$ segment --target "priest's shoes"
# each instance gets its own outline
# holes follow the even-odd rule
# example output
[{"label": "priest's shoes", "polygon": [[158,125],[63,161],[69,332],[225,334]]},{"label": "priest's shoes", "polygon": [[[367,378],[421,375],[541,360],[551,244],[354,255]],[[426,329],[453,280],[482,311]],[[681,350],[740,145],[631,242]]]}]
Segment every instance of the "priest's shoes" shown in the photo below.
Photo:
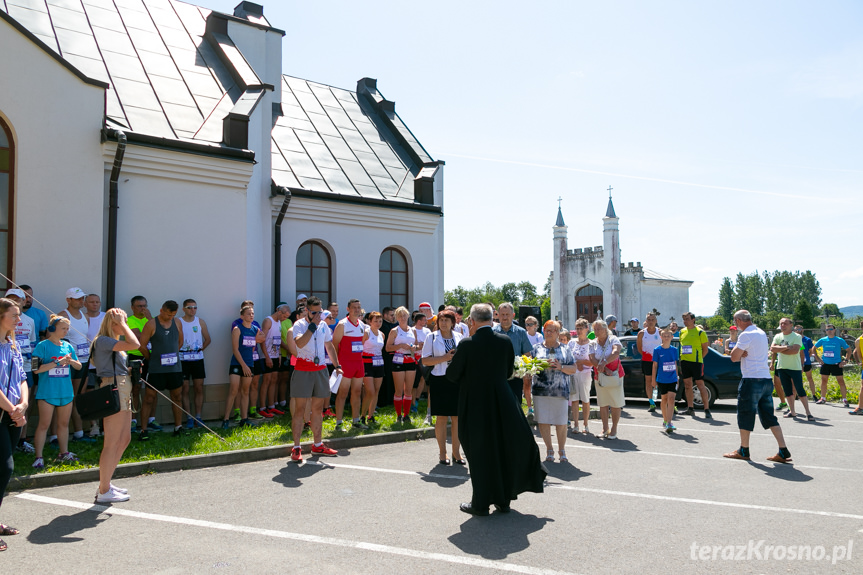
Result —
[{"label": "priest's shoes", "polygon": [[489,512],[488,508],[483,509],[473,506],[473,504],[468,502],[460,504],[460,510],[465,513],[476,516],[488,516]]}]

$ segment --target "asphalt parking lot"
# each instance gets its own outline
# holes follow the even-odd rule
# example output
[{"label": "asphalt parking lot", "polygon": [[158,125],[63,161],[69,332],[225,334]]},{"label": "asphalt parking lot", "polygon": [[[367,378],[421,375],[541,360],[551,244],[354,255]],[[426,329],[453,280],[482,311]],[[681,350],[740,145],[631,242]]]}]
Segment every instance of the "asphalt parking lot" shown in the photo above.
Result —
[{"label": "asphalt parking lot", "polygon": [[[110,507],[94,506],[95,483],[10,493],[3,504],[1,520],[22,530],[21,535],[4,538],[10,547],[0,558],[5,573],[39,569],[49,573],[84,573],[144,570],[149,573],[438,573],[773,573],[860,573],[863,569],[863,510],[858,493],[863,475],[863,420],[834,405],[812,405],[817,422],[781,420],[795,465],[772,464],[764,459],[776,451],[772,435],[758,428],[752,438],[752,462],[727,461],[722,454],[739,446],[733,402],[718,402],[712,421],[687,417],[675,421],[679,431],[670,437],[660,431],[661,417],[646,412],[646,404],[629,404],[616,441],[581,435],[567,439],[568,464],[549,463],[548,489],[542,494],[526,494],[513,503],[513,512],[478,519],[458,512],[458,504],[470,498],[469,478],[465,467],[437,465],[438,449],[433,440],[343,450],[337,458],[309,458],[301,465],[281,460],[143,476],[116,482],[130,490],[132,501]],[[590,426],[596,434],[602,428],[594,419]]]}]

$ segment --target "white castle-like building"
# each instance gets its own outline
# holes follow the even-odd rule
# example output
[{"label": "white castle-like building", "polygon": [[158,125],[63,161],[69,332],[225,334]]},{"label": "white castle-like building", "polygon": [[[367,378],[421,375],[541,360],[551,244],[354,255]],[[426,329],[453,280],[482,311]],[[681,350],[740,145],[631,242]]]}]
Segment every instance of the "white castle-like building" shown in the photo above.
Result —
[{"label": "white castle-like building", "polygon": [[641,262],[622,264],[619,237],[619,221],[610,196],[603,224],[603,246],[568,249],[567,230],[560,206],[553,229],[554,259],[551,288],[551,313],[566,329],[573,329],[576,319],[583,317],[591,321],[611,314],[619,319],[618,332],[623,333],[629,319],[635,317],[642,323],[646,313],[655,309],[660,312],[659,325],[667,325],[673,318],[679,322],[682,314],[689,310],[689,288],[694,282],[680,279],[642,267]]}]

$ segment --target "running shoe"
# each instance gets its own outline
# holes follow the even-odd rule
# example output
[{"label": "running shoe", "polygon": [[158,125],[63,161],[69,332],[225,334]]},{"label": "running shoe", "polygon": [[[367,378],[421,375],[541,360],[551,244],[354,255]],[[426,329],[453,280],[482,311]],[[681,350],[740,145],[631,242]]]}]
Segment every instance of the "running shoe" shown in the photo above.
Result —
[{"label": "running shoe", "polygon": [[195,422],[196,421],[192,418],[189,418],[186,423],[186,428],[190,430],[194,428]]},{"label": "running shoe", "polygon": [[222,429],[225,430],[229,429],[229,420],[225,419],[222,423]]},{"label": "running shoe", "polygon": [[235,409],[231,418],[230,419],[236,422],[240,422],[242,418],[239,409]]},{"label": "running shoe", "polygon": [[139,441],[147,441],[150,439],[148,430],[144,430],[140,432],[139,437],[138,436]]},{"label": "running shoe", "polygon": [[312,446],[311,451],[312,455],[334,456],[339,455],[337,451],[323,444],[319,446]]},{"label": "running shoe", "polygon": [[647,411],[650,413],[655,412],[657,408],[657,406],[653,403],[651,403]]},{"label": "running shoe", "polygon": [[296,462],[301,462],[303,461],[301,448],[298,445],[292,448],[290,460]]},{"label": "running shoe", "polygon": [[271,413],[268,409],[261,409],[256,412],[265,418],[267,419],[271,419],[275,417],[275,415]]},{"label": "running shoe", "polygon": [[368,425],[377,425],[377,422],[374,416],[371,416],[367,418],[367,421]]},{"label": "running shoe", "polygon": [[854,415],[863,415],[863,409],[862,409],[858,407],[853,410],[849,411],[849,414]]},{"label": "running shoe", "polygon": [[428,414],[424,420],[423,425],[427,426],[431,426],[432,425],[431,416],[429,415]]},{"label": "running shoe", "polygon": [[331,408],[327,408],[323,413],[323,418],[332,418],[336,417],[334,412],[333,412]]},{"label": "running shoe", "polygon": [[418,409],[417,404],[415,401],[410,408],[410,413],[413,414],[418,414]]},{"label": "running shoe", "polygon": [[285,411],[282,410],[277,407],[271,407],[273,408],[268,408],[268,412],[276,416],[280,416],[285,415]]},{"label": "running shoe", "polygon": [[162,426],[160,426],[155,420],[153,421],[148,422],[148,429],[161,432],[163,430]]},{"label": "running shoe", "polygon": [[692,407],[688,407],[687,409],[681,412],[680,411],[680,415],[687,416],[694,416],[694,410]]},{"label": "running shoe", "polygon": [[58,454],[57,461],[61,463],[75,463],[79,461],[75,453],[69,452]]},{"label": "running shoe", "polygon": [[352,428],[360,429],[362,430],[369,429],[368,425],[365,424],[358,420],[352,422]]},{"label": "running shoe", "polygon": [[264,416],[259,413],[255,410],[250,410],[250,412],[248,418],[249,419],[255,420],[259,420],[264,419]]},{"label": "running shoe", "polygon": [[103,494],[98,492],[95,498],[95,503],[112,503],[129,501],[130,497],[127,493],[122,493],[110,487],[107,492]]},{"label": "running shoe", "polygon": [[668,423],[666,427],[666,430],[668,434],[675,432],[677,429],[672,423]]},{"label": "running shoe", "polygon": [[251,427],[251,423],[250,423],[249,419],[241,419],[238,425],[240,427]]},{"label": "running shoe", "polygon": [[37,470],[38,471],[44,469],[45,467],[44,459],[41,457],[37,457],[32,465],[33,469]]},{"label": "running shoe", "polygon": [[173,437],[181,437],[186,435],[186,429],[185,429],[181,426],[178,427],[173,430]]},{"label": "running shoe", "polygon": [[777,408],[776,407],[776,411],[781,411],[788,407],[787,403],[785,402],[780,402]]},{"label": "running shoe", "polygon": [[340,432],[344,431],[344,426],[342,421],[337,421],[334,428],[334,431],[338,431]]},{"label": "running shoe", "polygon": [[850,408],[849,403],[847,399],[842,399],[844,408]]},{"label": "running shoe", "polygon": [[29,454],[35,453],[35,448],[31,443],[22,440],[18,447],[18,451]]},{"label": "running shoe", "polygon": [[712,416],[712,415],[709,409],[705,409],[704,414],[704,418],[709,419],[713,419]]},{"label": "running shoe", "polygon": [[824,404],[827,402],[823,399],[825,398],[820,398],[814,403],[819,404]]}]

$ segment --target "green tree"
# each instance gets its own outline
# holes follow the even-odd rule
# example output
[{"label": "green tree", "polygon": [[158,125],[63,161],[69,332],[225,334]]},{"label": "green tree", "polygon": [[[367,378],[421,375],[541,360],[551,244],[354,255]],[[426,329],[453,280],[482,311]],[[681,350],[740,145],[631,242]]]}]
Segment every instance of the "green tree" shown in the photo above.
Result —
[{"label": "green tree", "polygon": [[794,318],[795,322],[801,325],[806,329],[813,329],[819,327],[816,321],[811,307],[805,299],[801,299],[798,303],[794,311]]},{"label": "green tree", "polygon": [[731,281],[729,277],[724,277],[719,293],[719,306],[716,312],[716,315],[723,318],[727,321],[731,321],[731,320],[735,311],[735,296]]},{"label": "green tree", "polygon": [[524,281],[519,283],[517,287],[520,297],[520,301],[521,305],[539,305],[541,299],[538,293],[535,285],[528,281]]},{"label": "green tree", "polygon": [[821,309],[821,316],[828,316],[837,317],[840,319],[844,319],[844,314],[840,310],[837,304],[831,303],[826,303]]},{"label": "green tree", "polygon": [[496,291],[496,295],[499,300],[495,303],[499,304],[505,302],[510,302],[517,308],[520,303],[520,292],[516,283],[512,282],[508,282],[499,287]]},{"label": "green tree", "polygon": [[705,327],[710,330],[717,331],[726,331],[730,326],[730,322],[726,318],[718,314],[714,316],[706,319]]},{"label": "green tree", "polygon": [[814,309],[819,309],[821,306],[821,290],[819,282],[811,271],[808,270],[799,276],[798,290],[801,298],[806,300],[809,305]]}]

